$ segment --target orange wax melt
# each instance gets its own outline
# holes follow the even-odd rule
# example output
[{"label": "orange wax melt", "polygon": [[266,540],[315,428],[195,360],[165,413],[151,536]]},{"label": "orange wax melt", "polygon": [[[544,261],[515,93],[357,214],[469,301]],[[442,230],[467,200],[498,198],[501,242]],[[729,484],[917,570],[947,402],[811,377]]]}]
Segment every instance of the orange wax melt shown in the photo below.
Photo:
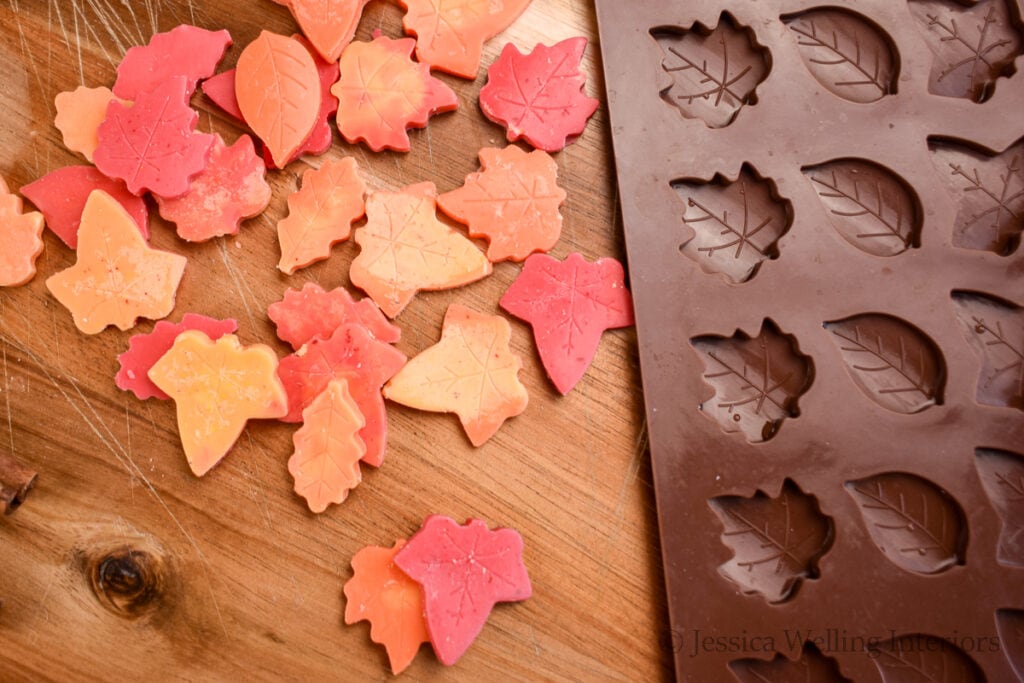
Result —
[{"label": "orange wax melt", "polygon": [[273,350],[263,344],[243,348],[235,335],[226,335],[214,342],[201,331],[189,330],[179,335],[171,349],[149,369],[148,375],[155,385],[175,401],[180,435],[189,466],[197,476],[202,476],[222,459],[240,436],[249,419],[266,419],[283,417],[287,411],[287,397],[283,386],[277,376],[278,359]]},{"label": "orange wax melt", "polygon": [[41,253],[44,245],[41,237],[45,226],[43,215],[38,212],[22,213],[22,198],[9,192],[5,181],[0,177],[0,240],[3,244],[0,254],[0,286],[17,286],[29,282],[36,274],[35,261]]},{"label": "orange wax melt", "polygon": [[72,91],[59,93],[55,99],[56,114],[55,125],[61,132],[64,144],[69,150],[83,155],[88,161],[92,162],[94,153],[98,145],[97,131],[106,117],[108,107],[111,101],[118,101],[122,106],[131,107],[131,102],[116,97],[110,89],[105,87],[90,88],[81,86]]},{"label": "orange wax melt", "polygon": [[367,292],[388,317],[395,318],[419,290],[435,290],[456,287],[481,279],[492,272],[491,264],[475,245],[462,235],[436,219],[436,190],[433,183],[425,182],[410,186],[398,192],[374,192],[367,199],[367,225],[356,231],[354,239],[362,249],[351,265],[350,276],[352,283]]},{"label": "orange wax melt", "polygon": [[506,419],[522,413],[527,406],[528,395],[517,376],[523,361],[509,349],[511,327],[504,317],[481,314],[458,304],[451,304],[445,316],[441,340],[409,361],[384,387],[385,398],[421,410],[457,413],[473,446],[480,446],[494,434]]},{"label": "orange wax melt", "polygon": [[340,504],[347,498],[349,491],[357,486],[362,480],[359,462],[366,452],[366,446],[359,434],[367,422],[349,391],[347,379],[340,378],[329,382],[326,388],[302,413],[303,425],[293,436],[295,450],[288,462],[288,469],[295,482],[294,491],[305,498],[311,512],[322,513],[331,504]]},{"label": "orange wax melt", "polygon": [[77,327],[86,334],[97,334],[111,324],[125,331],[134,326],[139,317],[158,319],[165,317],[173,310],[176,292],[186,265],[186,257],[151,248],[142,237],[134,220],[121,204],[104,192],[98,190],[91,193],[86,203],[78,233],[77,261],[75,265],[50,277],[45,284],[57,300],[72,312]]}]

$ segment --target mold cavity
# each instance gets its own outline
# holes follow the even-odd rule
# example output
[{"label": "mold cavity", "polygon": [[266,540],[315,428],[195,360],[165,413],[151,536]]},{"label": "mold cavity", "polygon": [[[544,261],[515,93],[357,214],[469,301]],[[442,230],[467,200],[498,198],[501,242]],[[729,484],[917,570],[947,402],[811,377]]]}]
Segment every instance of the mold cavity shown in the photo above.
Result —
[{"label": "mold cavity", "polygon": [[856,103],[871,103],[896,92],[899,73],[898,53],[890,36],[873,22],[854,12],[835,8],[819,8],[796,14],[784,15],[780,18],[787,26],[796,42],[801,57],[812,76],[826,89],[844,100]]},{"label": "mold cavity", "polygon": [[965,336],[982,362],[977,387],[976,400],[983,404],[1024,410],[1024,311],[1020,306],[987,294],[964,291],[953,291],[952,296],[955,310]]},{"label": "mold cavity", "polygon": [[730,179],[718,173],[711,180],[683,179],[673,181],[671,185],[686,207],[682,222],[694,231],[693,237],[680,245],[680,252],[697,262],[705,272],[721,274],[734,283],[742,283],[753,277],[763,261],[778,257],[777,241],[788,230],[793,220],[791,202],[780,197],[773,181],[764,178],[748,164],[744,164],[735,178]]},{"label": "mold cavity", "polygon": [[880,406],[897,413],[912,414],[941,403],[946,374],[945,365],[941,352],[935,343],[918,328],[899,318],[890,315],[873,313],[853,316],[842,320],[824,323],[824,328],[829,331],[845,362],[848,373],[862,392]]},{"label": "mold cavity", "polygon": [[[925,634],[915,633],[892,638],[884,642],[868,645],[868,656],[878,669],[884,681],[955,681],[959,683],[985,683],[986,677],[973,659],[950,639]],[[975,644],[976,638],[964,638],[962,642]],[[912,672],[908,678],[907,671]]]},{"label": "mold cavity", "polygon": [[968,534],[967,524],[962,508],[950,494],[933,483],[916,475],[902,472],[889,472],[862,479],[845,482],[845,488],[857,503],[868,531],[876,546],[888,560],[905,571],[920,574],[937,574],[957,565],[964,565]]},{"label": "mold cavity", "polygon": [[1024,138],[999,154],[983,151],[973,144],[961,144],[932,138],[929,143],[933,161],[941,177],[946,192],[957,206],[953,232],[953,244],[960,248],[989,251],[1008,257],[1018,249],[1024,229]]},{"label": "mold cavity", "polygon": [[802,580],[819,578],[817,563],[833,544],[834,528],[832,519],[822,513],[815,496],[804,493],[791,479],[786,479],[778,496],[771,497],[759,489],[752,497],[722,496],[709,499],[708,504],[723,524],[722,542],[735,552],[733,558],[718,568],[722,574],[739,585],[747,593],[758,593],[770,603],[784,602],[794,596]]},{"label": "mold cavity", "polygon": [[997,561],[1004,566],[1024,568],[1024,485],[1024,456],[1007,451],[979,447],[976,451],[975,463],[984,488],[992,504],[1002,520],[1003,524],[998,544]]},{"label": "mold cavity", "polygon": [[929,45],[933,58],[929,81],[929,92],[940,96],[963,98],[982,103],[992,96],[998,78],[1011,76],[1015,73],[1014,60],[1023,53],[1024,36],[1020,19],[1006,0],[982,0],[971,4],[942,0],[911,0],[909,5],[919,31]]},{"label": "mold cavity", "polygon": [[754,32],[748,27],[742,26],[727,12],[723,12],[715,26],[707,27],[698,22],[688,28],[672,27],[655,27],[649,32],[662,49],[664,56],[661,66],[672,82],[659,93],[664,100],[677,108],[684,117],[702,120],[708,127],[719,128],[730,125],[743,106],[757,104],[756,88],[767,76],[771,68],[771,57],[769,51],[757,42]]},{"label": "mold cavity", "polygon": [[923,213],[916,193],[904,180],[885,168],[873,162],[857,159],[838,159],[800,169],[811,183],[828,214],[830,221],[839,234],[850,244],[868,254],[885,257],[897,255],[911,248],[919,246]]},{"label": "mold cavity", "polygon": [[732,337],[701,336],[691,339],[690,343],[703,360],[706,370],[703,378],[714,390],[714,396],[698,406],[703,414],[716,421],[725,433],[741,432],[751,442],[765,442],[777,433],[785,419],[799,416],[798,398],[807,391],[813,379],[813,365],[810,357],[800,354],[796,339],[781,332],[772,320],[765,319],[757,336],[751,337],[738,329]]}]

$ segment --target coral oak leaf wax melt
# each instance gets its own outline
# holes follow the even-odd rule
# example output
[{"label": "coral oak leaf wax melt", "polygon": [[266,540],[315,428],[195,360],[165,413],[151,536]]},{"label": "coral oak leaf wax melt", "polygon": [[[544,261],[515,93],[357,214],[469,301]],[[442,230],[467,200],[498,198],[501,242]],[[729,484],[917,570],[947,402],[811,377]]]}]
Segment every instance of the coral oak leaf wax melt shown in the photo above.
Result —
[{"label": "coral oak leaf wax melt", "polygon": [[288,7],[305,36],[321,57],[326,61],[337,62],[344,48],[351,42],[362,14],[363,9],[370,0],[286,0],[283,4]]},{"label": "coral oak leaf wax melt", "polygon": [[461,286],[480,279],[492,273],[492,265],[470,240],[438,220],[436,214],[436,190],[433,183],[425,182],[410,186],[398,192],[373,192],[367,200],[367,225],[356,231],[354,239],[362,249],[351,265],[350,278],[353,284],[366,292],[390,318],[394,318],[405,308],[418,291],[446,289]]},{"label": "coral oak leaf wax melt", "polygon": [[505,46],[500,56],[488,69],[488,83],[480,90],[480,107],[487,118],[506,127],[509,142],[524,139],[534,147],[550,152],[560,151],[583,131],[589,118],[597,109],[599,101],[582,93],[586,77],[580,70],[580,63],[587,40],[579,37],[565,40],[553,46],[537,45],[532,53],[524,55],[511,43]]},{"label": "coral oak leaf wax melt", "polygon": [[466,0],[456,3],[443,0],[398,0],[408,10],[402,22],[406,33],[417,35],[416,54],[418,59],[439,70],[468,79],[475,79],[479,68],[483,43],[501,32],[514,22],[530,4],[530,0],[504,0],[498,3],[491,0]]},{"label": "coral oak leaf wax melt", "polygon": [[337,122],[339,131],[347,141],[354,144],[362,140],[374,151],[384,150],[410,151],[410,143],[406,128],[424,128],[431,114],[455,110],[458,103],[457,96],[446,84],[430,75],[429,65],[414,62],[410,57],[416,42],[411,39],[393,40],[384,36],[379,36],[370,42],[358,41],[350,44],[343,53],[340,62],[340,80],[331,89],[339,99]]},{"label": "coral oak leaf wax melt", "polygon": [[107,114],[107,109],[111,101],[118,101],[122,106],[131,107],[131,102],[116,97],[109,88],[103,87],[90,88],[80,85],[76,90],[59,93],[55,98],[56,117],[54,121],[55,125],[61,132],[65,147],[70,151],[79,153],[91,163],[98,143],[97,131]]},{"label": "coral oak leaf wax melt", "polygon": [[344,589],[346,604],[344,617],[346,624],[353,624],[365,619],[371,623],[370,635],[372,640],[385,646],[392,671],[396,675],[405,670],[415,657],[422,643],[429,641],[423,614],[423,596],[421,587],[393,563],[395,555],[405,547],[407,541],[400,539],[390,548],[367,546],[358,551],[352,558],[353,577],[346,582]]},{"label": "coral oak leaf wax melt", "polygon": [[198,476],[204,475],[225,456],[241,434],[249,419],[267,419],[283,417],[287,410],[287,397],[277,374],[278,359],[272,350],[263,344],[243,348],[236,336],[227,334],[214,342],[199,330],[188,330],[179,335],[172,347],[149,371],[149,378],[175,401],[179,431],[187,460],[193,473]]},{"label": "coral oak leaf wax melt", "polygon": [[623,266],[617,261],[608,257],[589,264],[579,253],[572,253],[563,261],[539,254],[529,257],[520,274],[500,300],[500,307],[531,324],[541,360],[547,373],[559,391],[565,395],[574,387],[586,371],[596,353],[603,330],[633,325],[633,311],[630,293],[625,287]]},{"label": "coral oak leaf wax melt", "polygon": [[339,327],[328,339],[316,338],[298,351],[281,360],[279,374],[287,392],[288,410],[284,422],[301,422],[303,411],[327,386],[332,379],[346,378],[351,393],[367,423],[359,433],[367,448],[363,461],[373,466],[380,466],[385,454],[387,418],[381,388],[406,362],[406,356],[390,345],[376,339],[360,323],[346,323]]},{"label": "coral oak leaf wax melt", "polygon": [[316,514],[322,512],[331,504],[341,504],[347,497],[349,492],[362,481],[359,462],[366,452],[366,446],[358,434],[366,424],[365,420],[349,391],[346,379],[334,379],[303,412],[303,426],[293,435],[294,453],[288,461],[288,469],[294,480],[294,491],[306,499],[309,509]]},{"label": "coral oak leaf wax melt", "polygon": [[48,278],[46,285],[59,302],[72,312],[77,328],[87,334],[98,334],[110,324],[124,331],[133,327],[139,317],[158,319],[165,317],[173,310],[176,292],[186,265],[186,257],[151,248],[142,237],[133,219],[121,205],[109,195],[97,190],[90,194],[84,209],[78,235],[77,264]]},{"label": "coral oak leaf wax melt", "polygon": [[290,276],[298,269],[327,258],[333,245],[349,238],[352,223],[365,214],[364,196],[366,187],[359,173],[355,159],[347,157],[341,160],[329,159],[318,169],[309,169],[303,175],[301,188],[287,197],[288,215],[278,223],[277,230],[282,255],[277,268]]},{"label": "coral oak leaf wax melt", "polygon": [[513,145],[504,149],[484,148],[479,151],[481,171],[466,176],[464,187],[439,195],[438,206],[445,214],[467,225],[471,237],[487,237],[490,242],[487,252],[488,259],[493,262],[509,259],[521,262],[533,252],[550,250],[560,237],[562,222],[559,206],[566,200],[566,192],[557,186],[557,164],[546,152],[538,150],[528,153]]},{"label": "coral oak leaf wax melt", "polygon": [[470,646],[482,629],[494,605],[499,602],[522,601],[532,596],[531,583],[522,557],[523,545],[522,537],[515,530],[504,528],[489,530],[484,520],[472,519],[462,526],[449,517],[430,515],[421,528],[395,556],[395,564],[423,587],[424,613],[431,642],[440,661],[448,666],[454,664]]},{"label": "coral oak leaf wax melt", "polygon": [[481,314],[458,304],[451,304],[445,316],[441,340],[412,359],[385,385],[384,394],[388,399],[421,410],[456,413],[473,445],[480,446],[490,438],[506,420],[523,412],[528,404],[528,394],[517,376],[523,361],[509,349],[511,327],[503,317]]},{"label": "coral oak leaf wax melt", "polygon": [[186,313],[178,324],[165,321],[158,322],[151,333],[134,335],[129,339],[129,349],[117,357],[120,367],[115,377],[116,384],[121,390],[132,391],[140,401],[152,398],[166,400],[171,398],[156,386],[148,377],[148,371],[172,346],[179,335],[188,330],[199,330],[214,342],[224,335],[234,333],[237,329],[237,322],[233,319],[219,320],[192,313]]}]

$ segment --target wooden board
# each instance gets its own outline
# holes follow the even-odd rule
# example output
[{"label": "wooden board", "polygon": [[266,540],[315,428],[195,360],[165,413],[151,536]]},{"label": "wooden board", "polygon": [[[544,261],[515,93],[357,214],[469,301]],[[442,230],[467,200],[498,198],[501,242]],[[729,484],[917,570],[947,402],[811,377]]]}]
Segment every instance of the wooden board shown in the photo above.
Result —
[{"label": "wooden board", "polygon": [[[314,517],[293,492],[286,466],[294,427],[277,423],[252,424],[226,459],[202,480],[190,474],[178,442],[172,403],[142,402],[115,388],[116,355],[126,348],[129,334],[110,330],[90,338],[77,332],[70,316],[44,289],[45,277],[73,263],[73,254],[48,233],[37,279],[22,288],[0,290],[0,445],[40,472],[39,484],[16,514],[0,519],[0,679],[160,678],[165,679],[386,679],[384,650],[370,643],[368,624],[344,627],[342,584],[351,574],[349,559],[364,544],[386,545],[413,532],[428,513],[481,518],[522,531],[535,597],[522,604],[498,606],[479,639],[455,668],[445,670],[425,647],[405,677],[459,680],[654,680],[668,676],[664,601],[633,330],[608,333],[589,373],[568,397],[560,398],[545,377],[526,325],[513,320],[513,348],[523,356],[531,405],[482,448],[472,449],[454,416],[416,412],[391,404],[389,454],[380,471],[369,471],[345,504]],[[235,42],[225,66],[264,28],[287,35],[297,29],[287,10],[267,0],[232,1],[11,0],[0,9],[1,173],[14,190],[58,167],[84,162],[64,149],[53,123],[55,94],[81,85],[110,85],[124,50],[183,22],[230,30]],[[189,263],[172,320],[188,311],[238,319],[242,341],[276,343],[265,309],[288,288],[313,280],[328,288],[344,284],[357,245],[339,244],[331,259],[287,278],[277,271],[276,225],[307,161],[270,174],[275,198],[264,216],[247,222],[238,237],[185,246],[159,219],[154,224],[154,245],[187,254]],[[373,188],[396,188],[429,178],[446,192],[477,168],[477,148],[503,145],[504,131],[482,118],[475,99],[485,75],[473,83],[442,76],[460,95],[460,108],[414,133],[411,154],[376,154],[337,140],[329,156],[355,155]],[[567,193],[563,237],[552,253],[622,256],[606,116],[601,108],[580,140],[556,157]],[[490,313],[520,267],[504,263],[488,279],[461,290],[421,295],[399,318],[402,350],[411,356],[436,341],[446,306],[455,300]],[[567,0],[536,0],[523,17],[484,51],[489,64],[508,40],[524,49],[576,35],[597,38],[592,6]],[[357,38],[400,34],[400,9],[374,1],[367,7]],[[200,128],[233,140],[241,131],[199,94]],[[589,93],[603,97],[597,44],[592,42],[585,57]]]}]

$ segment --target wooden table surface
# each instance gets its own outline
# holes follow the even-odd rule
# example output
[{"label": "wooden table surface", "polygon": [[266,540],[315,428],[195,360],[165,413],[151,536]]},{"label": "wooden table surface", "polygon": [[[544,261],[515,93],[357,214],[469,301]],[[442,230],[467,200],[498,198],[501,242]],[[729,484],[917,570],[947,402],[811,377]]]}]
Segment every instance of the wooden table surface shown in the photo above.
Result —
[{"label": "wooden table surface", "polygon": [[[368,624],[344,626],[342,588],[354,553],[366,544],[387,545],[414,532],[429,513],[478,518],[522,531],[534,598],[496,608],[479,638],[458,664],[446,670],[425,647],[404,676],[406,680],[658,680],[669,676],[663,591],[634,330],[607,332],[593,366],[569,397],[559,397],[544,375],[527,325],[514,320],[512,347],[525,359],[521,377],[530,394],[529,407],[480,449],[471,448],[456,418],[389,405],[389,453],[380,471],[364,470],[364,480],[344,504],[314,516],[294,493],[286,466],[294,425],[252,423],[223,462],[201,480],[190,473],[179,444],[172,402],[139,401],[114,386],[117,358],[131,334],[112,329],[87,338],[43,286],[46,277],[73,264],[74,254],[48,232],[37,278],[25,287],[0,290],[0,446],[40,472],[38,485],[21,508],[0,522],[0,679],[122,679],[129,676],[190,680],[234,679],[381,680],[390,677],[383,649],[370,642]],[[7,0],[0,9],[0,172],[14,190],[52,170],[84,161],[64,148],[54,124],[54,96],[80,85],[111,85],[125,50],[183,22],[230,31],[235,43],[223,66],[229,66],[262,28],[288,35],[297,29],[286,9],[267,0]],[[268,173],[275,195],[265,215],[246,222],[238,236],[187,246],[157,216],[152,244],[190,257],[172,321],[189,311],[238,319],[242,343],[267,342],[284,356],[265,311],[287,289],[313,280],[328,288],[346,284],[356,244],[340,244],[330,259],[287,278],[278,271],[275,228],[304,168],[322,163],[320,156]],[[375,154],[336,138],[328,157],[355,156],[372,188],[391,189],[428,179],[447,192],[478,168],[477,149],[504,144],[504,130],[483,118],[476,104],[485,69],[474,83],[441,75],[459,94],[459,111],[434,117],[426,130],[412,133],[412,152]],[[624,256],[606,112],[602,105],[580,140],[556,156],[565,190],[564,229],[553,255]],[[535,0],[523,17],[485,48],[485,66],[509,40],[524,50],[580,34],[592,39],[584,61],[589,93],[604,99],[595,19],[592,4],[563,0]],[[398,319],[403,334],[399,349],[411,356],[435,342],[447,304],[458,301],[490,314],[521,266],[504,262],[487,279],[463,289],[420,295]],[[356,38],[400,34],[401,9],[375,0],[366,9]],[[199,94],[200,130],[220,132],[230,143],[242,131]],[[148,332],[154,323],[145,321],[132,332]]]}]

